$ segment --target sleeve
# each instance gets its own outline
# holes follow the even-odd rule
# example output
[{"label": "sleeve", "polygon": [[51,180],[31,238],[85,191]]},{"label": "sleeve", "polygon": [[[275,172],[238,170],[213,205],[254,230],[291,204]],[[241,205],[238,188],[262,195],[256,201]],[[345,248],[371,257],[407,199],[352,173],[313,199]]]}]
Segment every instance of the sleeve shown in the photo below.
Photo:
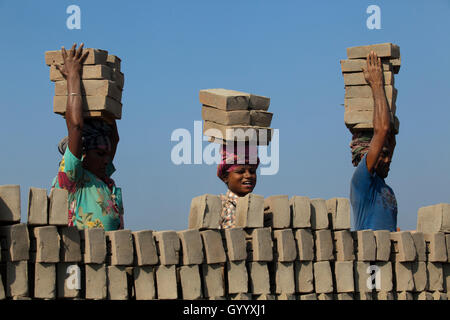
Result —
[{"label": "sleeve", "polygon": [[82,161],[76,157],[70,152],[69,147],[67,147],[59,168],[58,174],[56,178],[56,184],[59,188],[66,189],[70,192],[72,192],[78,182],[82,180],[84,174],[84,170],[82,165]]},{"label": "sleeve", "polygon": [[358,165],[354,173],[351,182],[351,187],[361,193],[363,193],[368,190],[369,190],[371,183],[372,185],[373,176],[368,170],[366,161],[367,153],[366,153]]}]

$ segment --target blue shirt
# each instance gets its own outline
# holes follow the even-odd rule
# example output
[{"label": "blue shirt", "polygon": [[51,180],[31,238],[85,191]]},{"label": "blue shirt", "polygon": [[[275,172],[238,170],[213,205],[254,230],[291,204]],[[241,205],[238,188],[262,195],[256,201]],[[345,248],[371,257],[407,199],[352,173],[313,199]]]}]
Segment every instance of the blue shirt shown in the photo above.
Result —
[{"label": "blue shirt", "polygon": [[397,202],[393,190],[385,183],[384,179],[380,178],[375,172],[372,175],[368,170],[366,161],[367,153],[359,163],[354,173],[351,181],[350,198],[354,216],[355,230],[364,230],[368,229],[375,230],[389,230],[392,232],[396,231],[397,225]]}]

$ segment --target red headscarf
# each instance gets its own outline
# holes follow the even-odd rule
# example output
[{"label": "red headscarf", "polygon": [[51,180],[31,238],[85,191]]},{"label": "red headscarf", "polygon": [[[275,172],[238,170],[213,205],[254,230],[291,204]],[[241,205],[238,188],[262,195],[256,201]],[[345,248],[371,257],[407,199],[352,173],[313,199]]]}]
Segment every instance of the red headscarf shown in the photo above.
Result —
[{"label": "red headscarf", "polygon": [[257,154],[257,146],[246,143],[244,148],[234,142],[234,145],[222,145],[221,151],[222,159],[220,163],[217,168],[217,175],[222,181],[225,176],[239,165],[247,164],[251,164],[258,167],[260,160]]}]

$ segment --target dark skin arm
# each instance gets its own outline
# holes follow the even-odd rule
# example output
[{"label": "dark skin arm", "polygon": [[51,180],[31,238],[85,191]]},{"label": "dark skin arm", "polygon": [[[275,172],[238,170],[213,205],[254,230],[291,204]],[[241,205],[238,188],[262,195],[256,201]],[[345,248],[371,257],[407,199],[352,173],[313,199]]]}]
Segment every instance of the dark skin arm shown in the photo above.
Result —
[{"label": "dark skin arm", "polygon": [[367,167],[370,173],[373,173],[383,148],[389,135],[390,129],[390,120],[391,116],[388,106],[384,88],[383,73],[381,65],[381,59],[372,51],[367,57],[367,68],[363,68],[364,75],[367,82],[371,86],[374,102],[373,122],[374,130],[374,134],[370,144],[366,160]]}]

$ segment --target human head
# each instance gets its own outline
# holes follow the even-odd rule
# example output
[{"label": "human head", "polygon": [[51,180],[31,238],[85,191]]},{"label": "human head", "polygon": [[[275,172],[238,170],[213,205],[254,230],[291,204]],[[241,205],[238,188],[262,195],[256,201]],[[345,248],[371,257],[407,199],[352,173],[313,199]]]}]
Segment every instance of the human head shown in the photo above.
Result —
[{"label": "human head", "polygon": [[393,155],[396,144],[395,134],[390,134],[382,149],[377,162],[374,169],[375,169],[376,174],[380,177],[384,179],[388,176]]}]

